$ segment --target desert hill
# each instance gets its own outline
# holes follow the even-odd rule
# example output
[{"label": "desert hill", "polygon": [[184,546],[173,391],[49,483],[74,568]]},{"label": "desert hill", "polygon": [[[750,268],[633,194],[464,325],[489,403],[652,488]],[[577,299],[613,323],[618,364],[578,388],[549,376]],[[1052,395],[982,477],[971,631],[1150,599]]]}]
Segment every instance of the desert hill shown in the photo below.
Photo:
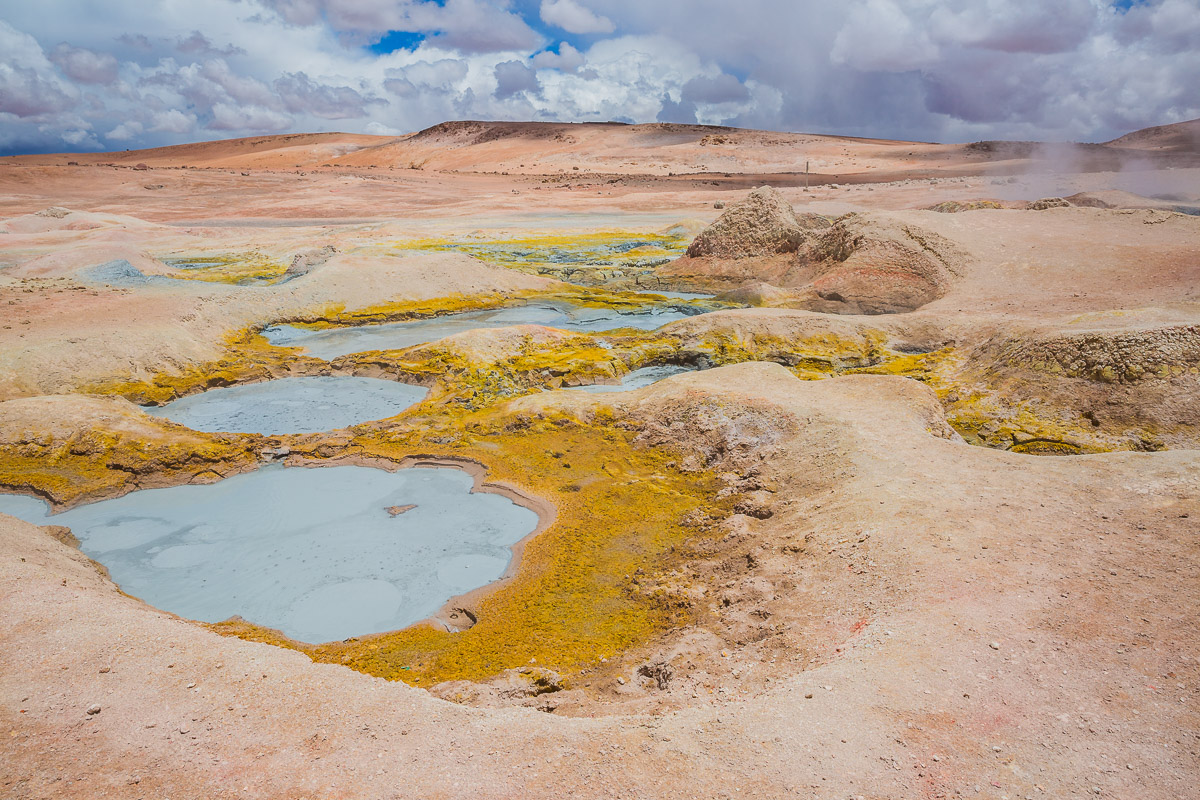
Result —
[{"label": "desert hill", "polygon": [[1193,153],[1200,151],[1200,119],[1147,128],[1130,133],[1106,143],[1106,147]]},{"label": "desert hill", "polygon": [[990,141],[967,144],[941,144],[664,123],[649,124],[452,121],[399,137],[338,133],[319,133],[250,137],[123,152],[24,156],[0,159],[0,165],[110,165],[158,168],[218,168],[244,170],[408,170],[525,175],[575,173],[615,176],[758,175],[801,182],[807,169],[815,181],[874,182],[933,171],[950,176],[1021,173],[1031,164],[1070,160],[1074,169],[1085,172],[1120,170],[1127,151],[1136,150],[1140,158],[1153,157],[1156,166],[1200,166],[1200,120],[1141,130],[1103,144],[1088,145]]}]

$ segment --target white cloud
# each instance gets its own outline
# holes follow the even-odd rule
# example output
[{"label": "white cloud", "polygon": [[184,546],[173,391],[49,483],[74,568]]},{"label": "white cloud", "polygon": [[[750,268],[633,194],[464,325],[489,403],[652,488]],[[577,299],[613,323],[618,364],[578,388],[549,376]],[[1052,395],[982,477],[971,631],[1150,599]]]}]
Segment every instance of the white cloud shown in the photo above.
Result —
[{"label": "white cloud", "polygon": [[831,58],[835,64],[845,64],[862,71],[900,72],[914,70],[930,64],[938,57],[938,50],[922,26],[918,26],[894,0],[867,0],[855,3],[833,44]]},{"label": "white cloud", "polygon": [[191,114],[186,114],[177,109],[170,109],[153,114],[149,131],[180,134],[186,134],[193,131],[197,121],[195,116]]},{"label": "white cloud", "polygon": [[532,60],[533,68],[538,69],[555,69],[567,72],[574,72],[585,63],[585,58],[580,51],[567,42],[560,42],[557,54],[548,50],[537,53]]},{"label": "white cloud", "polygon": [[575,34],[600,34],[613,32],[616,28],[608,17],[599,16],[575,0],[542,0],[540,8],[540,17],[546,23]]},{"label": "white cloud", "polygon": [[304,72],[286,73],[275,81],[273,85],[285,108],[294,113],[306,113],[326,119],[338,119],[359,118],[367,116],[366,106],[374,99],[365,97],[352,87],[323,84],[313,80]]},{"label": "white cloud", "polygon": [[1072,50],[1085,40],[1100,21],[1092,0],[1058,0],[1048,3],[1043,0],[991,0],[982,3],[971,0],[955,0],[928,11],[928,25],[939,39],[959,44],[1014,53],[1058,53]]},{"label": "white cloud", "polygon": [[144,126],[138,121],[131,120],[123,122],[111,130],[106,134],[106,138],[114,141],[123,142],[137,138],[145,131]]},{"label": "white cloud", "polygon": [[255,106],[239,106],[223,103],[216,103],[211,110],[212,119],[206,127],[210,130],[221,132],[236,131],[250,133],[273,133],[287,130],[295,124],[291,116],[272,109]]},{"label": "white cloud", "polygon": [[76,88],[60,80],[42,48],[35,38],[0,20],[0,53],[6,54],[0,64],[0,114],[8,114],[22,118],[41,119],[48,115],[74,108],[80,94]]},{"label": "white cloud", "polygon": [[372,121],[364,127],[364,133],[373,135],[392,136],[398,136],[405,132],[377,121]]},{"label": "white cloud", "polygon": [[521,17],[507,9],[508,3],[484,0],[319,0],[257,0],[261,5],[274,11],[289,24],[304,26],[318,25],[325,20],[336,30],[358,34],[379,35],[392,30],[423,33],[439,40],[447,46],[471,52],[496,52],[510,49],[535,47],[540,38]]},{"label": "white cloud", "polygon": [[[681,0],[212,0],[175,3],[110,0],[101,12],[84,0],[47,0],[7,6],[0,27],[0,150],[149,146],[224,136],[296,130],[409,131],[451,118],[473,118],[653,121],[660,118],[820,132],[946,140],[989,138],[1106,139],[1138,127],[1200,116],[1200,0],[1146,0],[1121,13],[1104,0]],[[387,31],[422,33],[416,47],[379,55],[366,48]],[[545,48],[565,31],[585,37],[557,44],[555,53]]]},{"label": "white cloud", "polygon": [[95,52],[86,48],[73,47],[66,43],[60,43],[51,52],[49,57],[69,78],[80,83],[93,84],[111,84],[118,78],[118,61],[111,54]]},{"label": "white cloud", "polygon": [[521,92],[540,93],[541,87],[535,72],[532,68],[519,61],[513,60],[497,64],[493,71],[498,85],[495,94],[498,99],[507,99]]}]

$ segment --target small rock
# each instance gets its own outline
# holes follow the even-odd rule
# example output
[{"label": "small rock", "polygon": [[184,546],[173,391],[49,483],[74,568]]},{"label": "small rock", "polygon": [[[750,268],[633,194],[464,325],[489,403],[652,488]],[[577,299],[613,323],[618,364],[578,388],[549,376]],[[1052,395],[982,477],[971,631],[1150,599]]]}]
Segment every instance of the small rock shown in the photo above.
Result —
[{"label": "small rock", "polygon": [[992,750],[997,753],[1001,752],[1002,748],[998,746],[993,746]]},{"label": "small rock", "polygon": [[110,672],[112,668],[108,667],[104,667],[99,669],[99,673],[102,674],[106,674]]},{"label": "small rock", "polygon": [[994,642],[989,643],[989,647],[994,650],[999,650],[1001,645],[997,642],[992,641]]},{"label": "small rock", "polygon": [[618,676],[617,679],[618,684],[623,686],[624,684],[625,686],[625,679],[622,677]]},{"label": "small rock", "polygon": [[408,504],[406,505],[388,507],[385,509],[391,517],[395,517],[405,513],[417,507],[413,504]]},{"label": "small rock", "polygon": [[186,688],[188,689],[192,689],[196,687],[196,683],[189,683]]},{"label": "small rock", "polygon": [[86,711],[87,715],[93,716],[101,713],[102,707],[98,704],[94,704],[89,706]]},{"label": "small rock", "polygon": [[724,209],[725,207],[725,203],[720,201],[718,201],[713,204],[714,209]]},{"label": "small rock", "polygon": [[804,694],[805,699],[812,699],[814,695],[813,695],[812,691]]}]

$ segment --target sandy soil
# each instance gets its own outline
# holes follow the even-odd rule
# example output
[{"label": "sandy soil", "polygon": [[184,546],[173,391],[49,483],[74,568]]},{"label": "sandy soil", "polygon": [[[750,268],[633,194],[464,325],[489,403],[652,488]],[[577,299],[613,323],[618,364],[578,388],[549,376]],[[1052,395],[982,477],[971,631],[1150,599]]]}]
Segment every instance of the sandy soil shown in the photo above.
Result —
[{"label": "sandy soil", "polygon": [[[7,797],[814,797],[1188,797],[1200,776],[1200,453],[1193,449],[1046,458],[966,445],[947,423],[943,402],[922,382],[881,374],[803,382],[778,364],[755,362],[678,376],[626,395],[547,392],[512,401],[511,414],[607,409],[639,430],[646,446],[675,446],[749,481],[756,506],[724,521],[723,560],[695,569],[711,619],[620,655],[590,683],[559,694],[551,713],[523,707],[469,707],[268,645],[222,637],[121,594],[83,555],[37,528],[0,515],[0,793]],[[858,214],[875,226],[934,234],[950,254],[937,298],[909,313],[861,316],[788,308],[744,308],[674,323],[681,337],[717,331],[741,341],[823,335],[853,339],[881,330],[890,342],[930,351],[951,342],[1014,396],[1059,393],[1058,404],[1168,420],[1193,441],[1200,397],[1191,345],[1200,321],[1200,219],[1169,210],[1199,203],[1200,156],[1187,123],[1085,148],[931,145],[672,126],[474,125],[466,122],[396,139],[335,134],[255,139],[134,153],[28,157],[0,160],[0,399],[22,416],[13,425],[66,431],[105,427],[108,405],[85,418],[55,396],[110,377],[141,377],[218,357],[229,332],[337,304],[352,310],[385,301],[552,287],[552,282],[450,253],[396,253],[396,242],[426,236],[660,230],[691,220],[705,225],[759,182],[777,185],[799,213]],[[112,286],[87,277],[94,265],[124,259],[147,275],[174,275],[170,256],[255,252],[280,262],[330,244],[338,253],[305,276],[271,287],[188,282]],[[1024,365],[1064,351],[1086,363],[1096,349],[1183,369],[1160,380],[1053,379]],[[995,199],[1008,204],[1101,191],[1113,208],[996,209],[943,214],[922,210],[938,202]],[[120,430],[141,430],[122,404]]]}]

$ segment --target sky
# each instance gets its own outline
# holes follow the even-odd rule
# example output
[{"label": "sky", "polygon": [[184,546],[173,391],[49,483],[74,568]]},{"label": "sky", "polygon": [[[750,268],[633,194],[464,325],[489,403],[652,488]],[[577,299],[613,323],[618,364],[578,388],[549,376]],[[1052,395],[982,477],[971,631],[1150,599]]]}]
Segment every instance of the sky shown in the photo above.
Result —
[{"label": "sky", "polygon": [[929,141],[1012,139],[1105,141],[1135,129],[1200,117],[1200,0],[103,0],[0,0],[0,154],[133,149],[214,139],[305,131],[334,131],[396,135],[454,119],[680,122]]}]

